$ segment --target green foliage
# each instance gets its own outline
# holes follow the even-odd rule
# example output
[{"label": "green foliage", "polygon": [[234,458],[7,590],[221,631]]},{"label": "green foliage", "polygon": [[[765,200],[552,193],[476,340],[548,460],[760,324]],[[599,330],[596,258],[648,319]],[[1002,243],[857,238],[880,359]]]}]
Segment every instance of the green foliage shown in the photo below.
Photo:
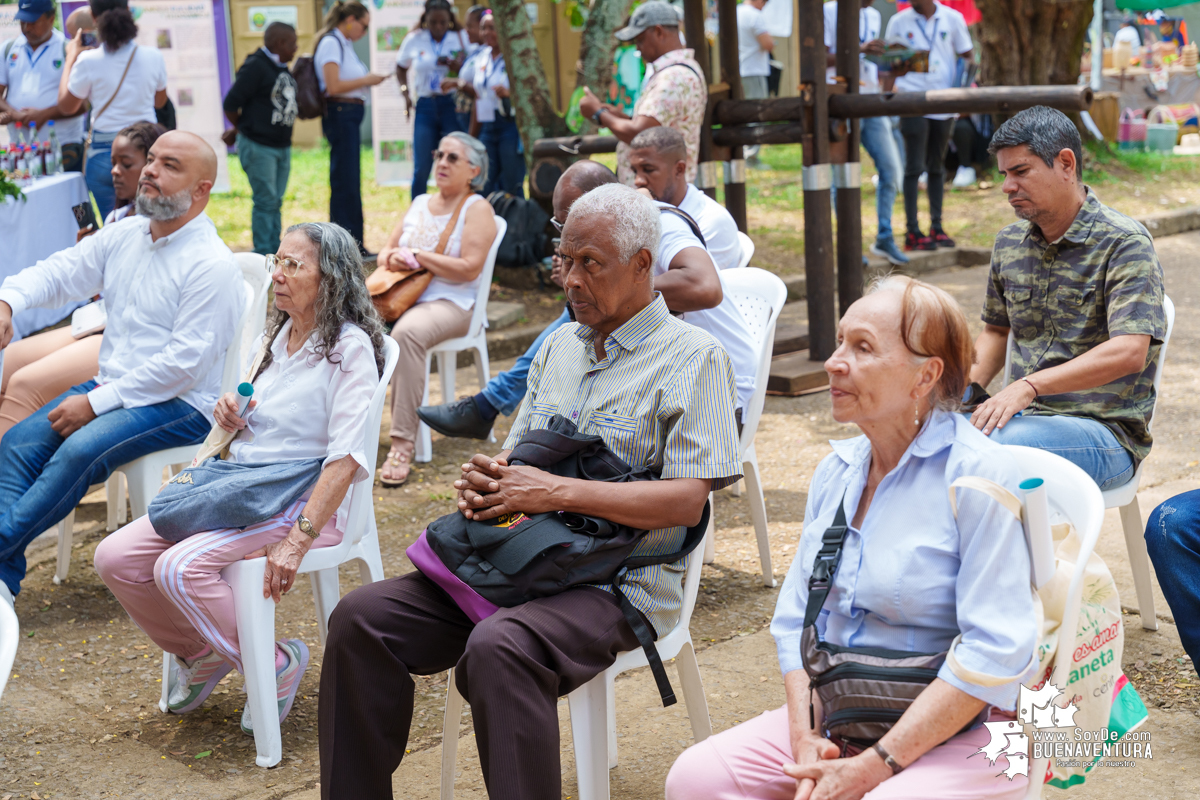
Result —
[{"label": "green foliage", "polygon": [[13,181],[4,174],[0,174],[0,201],[8,197],[12,197],[22,201],[25,200],[25,194]]}]

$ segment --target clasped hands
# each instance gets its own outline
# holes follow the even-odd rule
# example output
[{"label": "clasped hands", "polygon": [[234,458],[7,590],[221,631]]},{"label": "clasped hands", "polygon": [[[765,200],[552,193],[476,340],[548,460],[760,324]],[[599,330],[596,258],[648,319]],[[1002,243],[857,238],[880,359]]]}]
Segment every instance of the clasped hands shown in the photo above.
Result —
[{"label": "clasped hands", "polygon": [[794,739],[792,749],[796,763],[783,766],[784,773],[796,781],[794,800],[858,800],[892,775],[891,771],[875,753],[869,750],[853,757],[839,758],[840,749],[833,741],[811,734]]},{"label": "clasped hands", "polygon": [[467,519],[484,521],[519,512],[533,514],[561,510],[562,497],[559,493],[563,479],[535,467],[523,466],[510,466],[504,456],[492,457],[477,453],[468,463],[462,465],[461,478],[453,483],[457,493],[457,504],[460,511]]}]

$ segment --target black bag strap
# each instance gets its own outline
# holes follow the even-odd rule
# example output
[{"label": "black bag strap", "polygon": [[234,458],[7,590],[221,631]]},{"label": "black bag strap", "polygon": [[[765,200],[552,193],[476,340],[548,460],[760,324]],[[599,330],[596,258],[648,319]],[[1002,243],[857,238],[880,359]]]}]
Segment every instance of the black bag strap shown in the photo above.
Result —
[{"label": "black bag strap", "polygon": [[844,506],[846,500],[843,493],[833,522],[822,536],[822,545],[815,557],[812,573],[808,585],[808,597],[803,627],[806,628],[814,624],[832,587],[833,581],[839,564],[846,533],[848,529]]},{"label": "black bag strap", "polygon": [[686,212],[677,207],[664,204],[659,206],[660,212],[677,216],[685,222],[702,245],[707,247],[706,241],[696,220]]},{"label": "black bag strap", "polygon": [[621,590],[621,584],[628,570],[646,566],[675,563],[688,555],[702,542],[707,531],[711,512],[710,503],[706,500],[699,523],[688,528],[681,548],[677,552],[661,555],[626,558],[613,580],[612,587],[624,616],[637,638],[645,653],[665,708],[677,702],[663,663],[655,645],[655,636],[638,610]]}]

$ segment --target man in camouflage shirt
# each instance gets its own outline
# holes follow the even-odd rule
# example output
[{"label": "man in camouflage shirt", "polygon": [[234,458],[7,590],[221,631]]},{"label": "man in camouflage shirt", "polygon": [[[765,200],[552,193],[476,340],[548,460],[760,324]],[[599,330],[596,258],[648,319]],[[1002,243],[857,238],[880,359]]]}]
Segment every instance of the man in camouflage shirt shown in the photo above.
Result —
[{"label": "man in camouflage shirt", "polygon": [[1166,333],[1163,275],[1150,235],[1140,223],[1103,205],[1082,180],[1080,136],[1071,121],[1059,111],[1036,106],[1014,116],[998,129],[988,149],[996,155],[1005,193],[1021,221],[1004,228],[997,237],[982,318],[986,328],[976,341],[977,360],[970,379],[984,387],[1003,369],[1010,329],[1014,337],[1011,383],[973,411],[971,423],[997,441],[1046,449],[1076,463],[1105,490],[1128,481],[1152,447],[1148,426],[1155,402],[1154,380],[1157,356]]}]

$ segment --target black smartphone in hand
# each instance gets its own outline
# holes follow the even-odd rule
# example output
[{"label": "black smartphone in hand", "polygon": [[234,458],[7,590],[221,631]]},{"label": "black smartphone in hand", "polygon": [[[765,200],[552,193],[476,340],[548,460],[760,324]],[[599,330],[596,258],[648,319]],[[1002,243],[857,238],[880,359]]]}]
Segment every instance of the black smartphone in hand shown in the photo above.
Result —
[{"label": "black smartphone in hand", "polygon": [[78,204],[72,207],[72,211],[77,221],[78,226],[81,230],[90,226],[94,229],[98,229],[97,219],[91,201]]},{"label": "black smartphone in hand", "polygon": [[85,32],[82,33],[81,42],[84,47],[95,47],[98,42],[95,32]]}]

